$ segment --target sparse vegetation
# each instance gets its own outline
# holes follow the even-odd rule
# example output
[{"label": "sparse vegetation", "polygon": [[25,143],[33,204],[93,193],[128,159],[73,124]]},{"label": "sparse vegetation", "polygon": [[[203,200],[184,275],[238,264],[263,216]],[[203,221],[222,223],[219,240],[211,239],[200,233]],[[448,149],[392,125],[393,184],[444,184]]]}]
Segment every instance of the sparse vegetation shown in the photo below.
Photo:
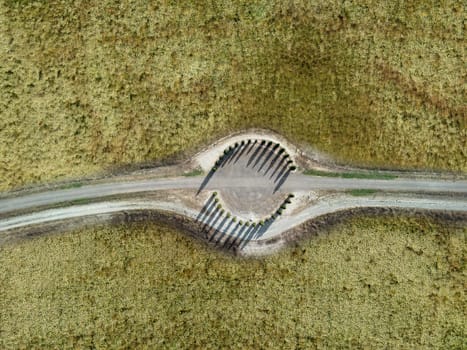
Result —
[{"label": "sparse vegetation", "polygon": [[347,193],[349,193],[353,196],[365,196],[373,194],[377,192],[376,190],[372,189],[353,189],[355,190],[351,190]]},{"label": "sparse vegetation", "polygon": [[65,203],[66,206],[66,204],[73,205],[86,205],[91,203],[92,201],[91,199],[85,198],[81,198],[83,199],[78,199]]},{"label": "sparse vegetation", "polygon": [[[186,177],[191,177],[203,175],[203,171],[200,169],[195,169],[191,171],[183,174]],[[215,171],[217,170],[217,167],[213,167],[212,170]]]},{"label": "sparse vegetation", "polygon": [[79,188],[83,186],[83,184],[79,182],[71,182],[73,183],[68,183],[63,185],[58,188],[62,189],[66,189]]}]

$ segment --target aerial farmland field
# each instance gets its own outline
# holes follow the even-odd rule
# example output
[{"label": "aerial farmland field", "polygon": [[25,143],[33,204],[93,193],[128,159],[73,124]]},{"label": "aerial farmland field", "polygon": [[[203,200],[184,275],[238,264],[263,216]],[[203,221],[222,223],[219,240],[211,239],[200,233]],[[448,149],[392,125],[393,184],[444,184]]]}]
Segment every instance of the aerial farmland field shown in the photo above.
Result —
[{"label": "aerial farmland field", "polygon": [[460,348],[467,342],[465,280],[467,225],[467,118],[465,82],[465,9],[460,1],[390,1],[238,1],[234,2],[62,1],[0,0],[0,285],[0,348],[170,348],[199,349]]}]

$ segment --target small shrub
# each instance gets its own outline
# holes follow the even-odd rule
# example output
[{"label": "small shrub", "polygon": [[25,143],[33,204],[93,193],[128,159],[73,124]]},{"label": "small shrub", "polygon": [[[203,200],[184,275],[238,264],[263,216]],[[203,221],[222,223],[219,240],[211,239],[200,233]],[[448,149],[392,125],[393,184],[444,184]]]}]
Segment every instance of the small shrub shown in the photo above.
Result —
[{"label": "small shrub", "polygon": [[222,205],[219,203],[216,208],[219,210],[222,209]]},{"label": "small shrub", "polygon": [[291,166],[290,169],[292,171],[294,171],[298,168],[295,166]]}]

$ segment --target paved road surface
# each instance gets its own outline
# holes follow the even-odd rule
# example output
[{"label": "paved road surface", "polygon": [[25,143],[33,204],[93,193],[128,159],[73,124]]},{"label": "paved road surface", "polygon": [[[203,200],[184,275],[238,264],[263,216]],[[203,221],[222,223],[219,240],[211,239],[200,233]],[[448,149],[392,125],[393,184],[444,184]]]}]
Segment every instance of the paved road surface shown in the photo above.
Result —
[{"label": "paved road surface", "polygon": [[[213,229],[214,234],[209,240],[217,240],[224,235],[243,243],[242,252],[255,255],[274,252],[272,246],[263,247],[254,244],[262,240],[274,237],[310,219],[339,210],[357,207],[388,207],[459,211],[467,213],[467,181],[444,181],[409,179],[379,180],[331,178],[291,174],[280,190],[285,193],[318,190],[331,190],[370,189],[390,191],[390,194],[359,197],[353,197],[345,193],[323,200],[292,215],[286,213],[281,217],[269,222],[263,227],[245,227],[220,212],[213,211],[201,216],[199,212],[179,204],[161,201],[143,201],[138,199],[105,201],[83,205],[76,205],[63,208],[50,209],[14,216],[14,211],[28,209],[78,200],[102,198],[113,195],[175,189],[198,189],[203,181],[203,177],[183,177],[130,182],[122,182],[98,184],[63,190],[58,190],[0,199],[0,214],[13,214],[0,220],[0,244],[9,240],[14,234],[14,229],[53,221],[133,210],[154,209],[170,211],[200,220]],[[267,191],[272,187],[260,179],[239,176],[223,179],[213,177],[204,190],[221,190],[229,188],[244,188],[245,190],[264,186]],[[457,195],[447,198],[432,196],[441,192]],[[410,191],[417,195],[409,195]]]},{"label": "paved road surface", "polygon": [[[99,184],[64,190],[58,190],[4,199],[0,199],[0,214],[7,213],[11,211],[28,209],[40,206],[50,205],[82,199],[89,199],[100,198],[112,195],[175,189],[198,189],[203,181],[202,177],[179,177],[168,179],[159,179],[140,181]],[[408,179],[381,180],[330,178],[304,175],[300,174],[291,174],[280,190],[286,193],[294,191],[333,190],[368,189],[391,191],[430,193],[444,192],[464,195],[463,201],[467,201],[467,181],[447,181]],[[246,178],[242,177],[232,178],[227,181],[214,178],[207,185],[206,190],[213,189],[220,191],[224,188],[256,188],[268,185],[256,178]]]}]

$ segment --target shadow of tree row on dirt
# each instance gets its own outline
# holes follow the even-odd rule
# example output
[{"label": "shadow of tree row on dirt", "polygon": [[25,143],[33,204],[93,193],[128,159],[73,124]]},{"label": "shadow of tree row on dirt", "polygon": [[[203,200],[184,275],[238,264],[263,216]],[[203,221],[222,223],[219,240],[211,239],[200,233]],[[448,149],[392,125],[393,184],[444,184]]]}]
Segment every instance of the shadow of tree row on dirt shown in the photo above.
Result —
[{"label": "shadow of tree row on dirt", "polygon": [[204,179],[197,192],[197,194],[204,190],[212,178],[217,174],[219,170],[231,164],[235,164],[243,157],[250,157],[246,161],[246,168],[256,169],[260,176],[268,177],[274,184],[273,193],[276,193],[286,181],[292,171],[296,169],[292,159],[280,145],[271,141],[247,140],[249,141],[243,141],[227,148],[224,153],[216,162]]},{"label": "shadow of tree row on dirt", "polygon": [[264,235],[270,227],[276,220],[278,215],[274,214],[267,219],[258,223],[254,222],[241,220],[227,212],[219,206],[215,200],[215,194],[210,196],[195,219],[202,224],[201,230],[207,240],[219,247],[228,250],[235,246],[241,249],[252,239],[257,239]]}]

